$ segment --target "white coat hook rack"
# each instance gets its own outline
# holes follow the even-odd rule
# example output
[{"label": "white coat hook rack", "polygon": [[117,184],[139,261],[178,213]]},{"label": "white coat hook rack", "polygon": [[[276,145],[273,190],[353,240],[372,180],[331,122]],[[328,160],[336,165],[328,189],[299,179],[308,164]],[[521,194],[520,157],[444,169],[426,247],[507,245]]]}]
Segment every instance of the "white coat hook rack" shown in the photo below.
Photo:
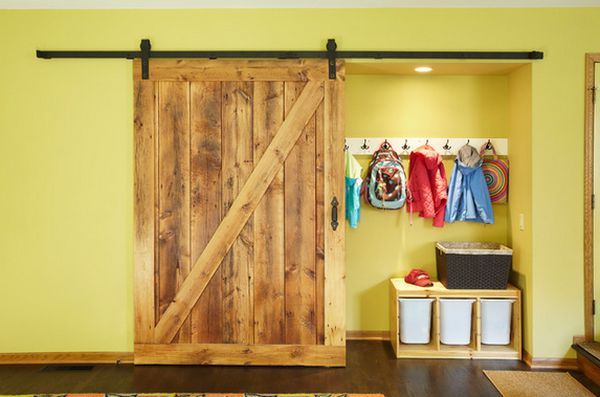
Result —
[{"label": "white coat hook rack", "polygon": [[406,156],[413,150],[423,145],[427,144],[432,147],[444,156],[455,156],[460,148],[467,143],[479,150],[481,146],[490,143],[494,146],[497,155],[502,156],[508,156],[508,140],[505,138],[448,138],[406,138],[402,137],[388,138],[375,138],[354,137],[345,139],[345,147],[354,155],[372,155],[381,145],[386,140],[398,154]]}]

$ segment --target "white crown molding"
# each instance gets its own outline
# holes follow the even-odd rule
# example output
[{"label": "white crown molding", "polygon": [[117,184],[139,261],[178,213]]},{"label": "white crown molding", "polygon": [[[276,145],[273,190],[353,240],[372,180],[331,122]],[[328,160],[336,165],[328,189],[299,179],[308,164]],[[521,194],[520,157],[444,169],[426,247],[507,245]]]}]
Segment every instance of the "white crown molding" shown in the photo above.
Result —
[{"label": "white crown molding", "polygon": [[573,7],[600,7],[600,0],[0,0],[0,9],[182,9],[205,8],[520,8]]}]

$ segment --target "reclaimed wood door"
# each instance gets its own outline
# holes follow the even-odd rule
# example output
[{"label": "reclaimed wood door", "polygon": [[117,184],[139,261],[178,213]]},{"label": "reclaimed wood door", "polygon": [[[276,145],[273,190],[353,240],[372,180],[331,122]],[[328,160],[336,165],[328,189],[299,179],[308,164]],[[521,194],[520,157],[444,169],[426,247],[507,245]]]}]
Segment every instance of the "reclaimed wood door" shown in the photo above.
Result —
[{"label": "reclaimed wood door", "polygon": [[[302,365],[345,366],[345,284],[344,261],[343,113],[344,63],[338,60],[338,80],[329,80],[326,60],[237,61],[213,60],[199,61],[151,60],[149,80],[141,80],[139,61],[134,62],[135,204],[135,339],[134,360],[136,364]],[[340,226],[332,225],[336,201]]]}]

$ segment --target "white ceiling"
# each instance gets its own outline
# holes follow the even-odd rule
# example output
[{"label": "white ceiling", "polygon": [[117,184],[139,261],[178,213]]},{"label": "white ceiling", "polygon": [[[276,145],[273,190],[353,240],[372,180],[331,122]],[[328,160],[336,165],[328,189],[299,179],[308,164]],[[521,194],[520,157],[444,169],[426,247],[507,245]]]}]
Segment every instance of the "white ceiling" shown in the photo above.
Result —
[{"label": "white ceiling", "polygon": [[389,8],[465,8],[470,7],[477,8],[481,7],[488,8],[571,7],[600,7],[600,0],[0,0],[0,9],[127,9],[150,8],[166,9],[179,8]]}]

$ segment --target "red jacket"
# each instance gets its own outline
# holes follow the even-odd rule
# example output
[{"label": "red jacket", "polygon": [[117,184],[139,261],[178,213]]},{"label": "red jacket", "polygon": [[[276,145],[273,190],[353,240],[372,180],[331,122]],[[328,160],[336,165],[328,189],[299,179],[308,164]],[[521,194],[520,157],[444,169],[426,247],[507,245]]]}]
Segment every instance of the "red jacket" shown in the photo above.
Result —
[{"label": "red jacket", "polygon": [[438,227],[444,227],[444,221],[445,209],[447,198],[447,182],[445,170],[441,155],[436,152],[434,148],[428,145],[424,145],[412,151],[410,155],[410,162],[408,186],[412,196],[412,198],[407,207],[408,211],[413,212],[418,212],[421,217],[428,218],[433,218],[433,226]]}]

